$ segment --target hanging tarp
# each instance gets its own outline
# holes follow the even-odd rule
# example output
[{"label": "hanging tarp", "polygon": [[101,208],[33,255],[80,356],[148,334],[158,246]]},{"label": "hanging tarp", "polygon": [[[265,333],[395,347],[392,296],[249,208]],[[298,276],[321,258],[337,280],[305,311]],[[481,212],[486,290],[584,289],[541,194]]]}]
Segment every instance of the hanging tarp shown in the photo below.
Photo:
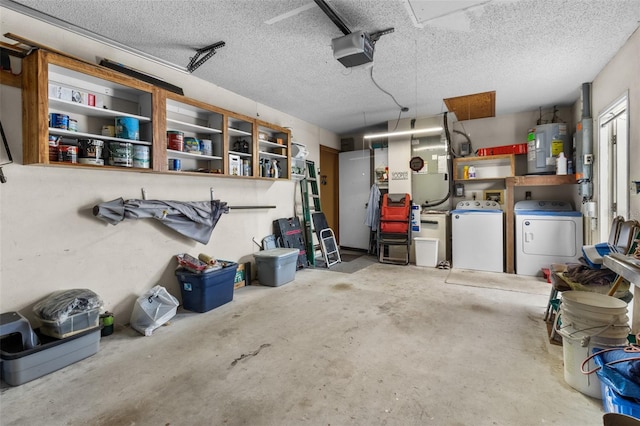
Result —
[{"label": "hanging tarp", "polygon": [[204,244],[208,244],[212,231],[223,213],[228,213],[229,209],[226,202],[218,200],[189,202],[133,199],[125,201],[121,198],[95,205],[93,209],[93,215],[111,224],[115,225],[125,219],[134,219],[153,218],[158,220],[166,226],[189,238]]}]

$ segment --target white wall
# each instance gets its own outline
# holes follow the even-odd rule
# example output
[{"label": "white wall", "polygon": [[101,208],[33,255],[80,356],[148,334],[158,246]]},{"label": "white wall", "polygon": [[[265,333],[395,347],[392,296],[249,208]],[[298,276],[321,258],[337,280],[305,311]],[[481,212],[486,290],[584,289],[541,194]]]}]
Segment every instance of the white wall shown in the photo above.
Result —
[{"label": "white wall", "polygon": [[[630,127],[629,132],[629,147],[630,181],[640,181],[640,169],[638,165],[640,161],[640,31],[639,28],[597,76],[592,83],[592,115],[594,119],[594,174],[594,181],[597,182],[599,178],[599,131],[597,131],[597,117],[610,105],[628,90],[629,109],[628,114]],[[640,195],[635,193],[635,187],[630,193],[630,219],[640,220]],[[594,186],[594,201],[599,202],[599,193],[598,188]],[[593,238],[597,240],[599,234],[597,228],[593,233]],[[611,225],[604,223],[598,225],[607,228]]]},{"label": "white wall", "polygon": [[[453,132],[455,130],[462,131],[470,137],[474,151],[480,148],[526,143],[528,130],[536,125],[536,121],[539,117],[539,111],[527,112],[473,120],[456,121],[454,114],[448,116],[450,132],[454,149],[459,149],[459,143],[466,141],[464,137]],[[389,192],[411,193],[411,173],[409,167],[409,160],[411,156],[410,138],[406,136],[389,138],[389,165],[392,176],[389,186]],[[526,191],[531,192],[532,199],[565,200],[573,202],[575,207],[579,210],[580,206],[577,186],[562,185],[557,187],[516,188],[514,196],[516,201],[524,199]],[[478,197],[482,197],[483,190],[494,189],[504,189],[504,183],[499,181],[493,182],[465,182],[465,198],[453,198],[454,205],[463,199],[472,199],[474,194]],[[416,120],[415,128],[421,128],[442,125],[442,116],[420,118]],[[568,129],[574,129],[572,109],[568,107],[560,107],[557,116],[568,124]],[[517,174],[526,174],[526,156],[516,156]],[[403,119],[398,123],[397,130],[410,130],[410,119]],[[393,179],[393,171],[408,172],[409,180]],[[552,116],[553,108],[543,108],[543,120],[549,120]],[[396,120],[388,122],[390,132],[396,127]],[[579,93],[576,87],[576,95]]]},{"label": "white wall", "polygon": [[[592,84],[592,114],[594,118],[594,182],[598,182],[599,176],[599,131],[595,130],[597,126],[597,117],[613,102],[628,90],[629,108],[628,112],[629,122],[629,165],[630,181],[640,181],[640,173],[640,122],[640,29],[638,29],[605,67],[596,77]],[[637,287],[640,283],[633,283],[632,290],[634,294],[633,307],[631,314],[632,329],[634,333],[640,331],[640,292]],[[640,220],[640,194],[635,193],[635,188],[630,184],[630,190],[629,219]],[[592,231],[592,237],[594,241],[600,240],[601,231],[597,228]],[[594,184],[594,200],[599,203],[599,188]],[[610,224],[598,222],[598,227],[609,228]]]},{"label": "white wall", "polygon": [[[269,181],[203,176],[178,176],[22,165],[21,102],[19,89],[0,85],[0,119],[9,140],[15,163],[2,168],[9,181],[0,187],[0,312],[19,311],[33,321],[31,306],[55,290],[70,288],[91,288],[104,299],[105,308],[115,313],[117,323],[127,323],[136,296],[159,283],[179,298],[179,286],[173,273],[177,264],[174,255],[185,252],[196,256],[201,252],[232,261],[249,261],[258,247],[251,241],[272,233],[272,220],[292,216],[294,212],[294,196],[299,187],[292,181]],[[319,144],[340,149],[339,137],[333,133],[188,75],[153,63],[0,7],[2,33],[11,32],[90,61],[102,56],[152,74],[183,88],[186,96],[237,112],[292,129],[296,141],[306,144],[310,152],[309,159],[319,162]],[[232,211],[221,218],[208,244],[204,245],[185,238],[150,219],[124,221],[116,226],[108,225],[92,216],[91,209],[95,204],[117,198],[141,198],[141,187],[146,189],[148,199],[191,201],[208,200],[211,187],[217,197],[232,206],[249,205],[276,205],[276,209]]]},{"label": "white wall", "polygon": [[[388,160],[390,177],[389,182],[389,193],[407,193],[411,194],[412,190],[411,181],[412,175],[409,163],[411,156],[411,136],[388,137]],[[414,129],[418,129],[442,126],[442,116],[435,116],[433,117],[427,117],[417,118],[414,124]],[[402,119],[388,122],[388,131],[403,131],[411,129],[411,119]]]}]

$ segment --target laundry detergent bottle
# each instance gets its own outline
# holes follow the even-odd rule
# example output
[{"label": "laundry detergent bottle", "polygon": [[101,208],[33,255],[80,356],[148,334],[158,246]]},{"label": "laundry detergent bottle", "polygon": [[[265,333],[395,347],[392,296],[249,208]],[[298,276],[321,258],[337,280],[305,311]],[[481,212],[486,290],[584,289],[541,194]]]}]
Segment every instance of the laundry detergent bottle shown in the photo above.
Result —
[{"label": "laundry detergent bottle", "polygon": [[564,154],[563,152],[560,152],[556,160],[556,174],[559,175],[567,175],[567,159]]}]

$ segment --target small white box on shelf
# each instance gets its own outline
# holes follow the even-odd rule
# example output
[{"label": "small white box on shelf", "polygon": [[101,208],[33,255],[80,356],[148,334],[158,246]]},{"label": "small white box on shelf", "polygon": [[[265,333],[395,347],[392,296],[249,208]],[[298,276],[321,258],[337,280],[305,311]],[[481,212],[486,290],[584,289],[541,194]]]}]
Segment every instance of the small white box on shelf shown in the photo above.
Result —
[{"label": "small white box on shelf", "polygon": [[233,154],[229,154],[229,174],[232,175],[242,175],[242,168],[241,163],[240,156]]}]

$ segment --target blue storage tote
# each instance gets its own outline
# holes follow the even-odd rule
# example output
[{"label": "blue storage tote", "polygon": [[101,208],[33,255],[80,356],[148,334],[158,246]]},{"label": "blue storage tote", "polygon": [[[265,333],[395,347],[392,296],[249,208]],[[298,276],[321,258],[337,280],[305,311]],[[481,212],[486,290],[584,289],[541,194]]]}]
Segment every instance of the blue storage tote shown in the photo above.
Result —
[{"label": "blue storage tote", "polygon": [[630,398],[626,398],[620,395],[616,392],[612,388],[601,381],[603,408],[606,413],[616,413],[628,415],[640,420],[640,403],[636,400]]},{"label": "blue storage tote", "polygon": [[182,300],[182,304],[185,309],[196,312],[206,312],[229,302],[233,300],[234,286],[234,280],[238,264],[233,262],[223,261],[227,265],[220,269],[210,272],[198,273],[194,273],[182,268],[178,268],[175,273],[180,284]]}]

